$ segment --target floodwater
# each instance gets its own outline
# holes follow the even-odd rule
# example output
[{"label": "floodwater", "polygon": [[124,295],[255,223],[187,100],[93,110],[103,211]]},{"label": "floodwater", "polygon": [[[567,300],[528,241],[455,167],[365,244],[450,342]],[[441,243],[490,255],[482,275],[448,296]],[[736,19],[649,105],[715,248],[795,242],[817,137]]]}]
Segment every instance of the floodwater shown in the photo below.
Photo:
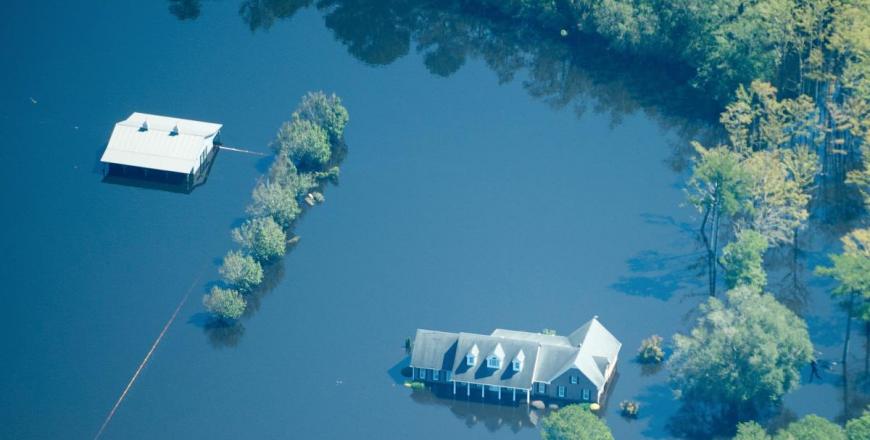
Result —
[{"label": "floodwater", "polygon": [[[376,438],[380,439],[537,438],[536,418],[523,408],[501,407],[413,392],[400,386],[404,339],[420,328],[489,333],[495,327],[568,333],[595,314],[624,343],[619,371],[603,415],[618,439],[669,438],[682,432],[672,419],[678,408],[667,386],[667,371],[646,370],[631,360],[641,339],[655,333],[666,337],[690,327],[693,309],[705,296],[694,212],[682,205],[689,139],[713,137],[711,106],[684,87],[685,72],[639,60],[619,59],[593,42],[547,35],[479,17],[448,6],[433,8],[413,2],[323,2],[317,10],[300,1],[7,2],[1,28],[0,113],[4,247],[0,270],[4,290],[0,373],[0,439],[91,439],[182,297],[192,295],[106,429],[105,439],[202,438]],[[326,189],[326,203],[309,211],[296,229],[302,241],[279,265],[269,268],[268,289],[257,296],[239,325],[227,329],[209,325],[198,299],[217,278],[217,261],[232,245],[228,231],[241,221],[250,192],[269,160],[228,150],[218,154],[207,183],[189,194],[104,182],[97,162],[114,123],[136,110],[224,123],[223,140],[229,146],[262,152],[305,91],[320,89],[340,94],[351,114],[340,184]],[[827,297],[828,283],[809,274],[847,226],[841,216],[827,216],[809,232],[797,282],[784,294],[807,319],[821,359],[838,359],[845,321]],[[823,383],[807,384],[787,398],[783,419],[813,412],[836,420],[844,412],[842,376],[825,369]],[[641,402],[639,419],[620,418],[617,404],[625,398]]]}]

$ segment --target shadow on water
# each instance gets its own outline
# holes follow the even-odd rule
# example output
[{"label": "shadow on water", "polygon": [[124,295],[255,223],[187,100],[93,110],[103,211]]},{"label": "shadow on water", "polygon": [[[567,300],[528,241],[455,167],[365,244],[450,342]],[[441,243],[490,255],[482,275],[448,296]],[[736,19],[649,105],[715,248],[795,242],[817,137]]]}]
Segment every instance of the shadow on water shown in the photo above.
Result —
[{"label": "shadow on water", "polygon": [[413,402],[423,405],[445,407],[458,419],[470,428],[482,426],[491,432],[504,430],[518,432],[523,429],[535,427],[543,415],[536,410],[530,410],[524,402],[514,404],[510,402],[500,404],[491,397],[481,401],[480,397],[468,397],[460,393],[456,397],[452,393],[452,386],[439,386],[431,389],[410,391],[410,397]]},{"label": "shadow on water", "polygon": [[[448,384],[434,385],[430,384],[424,389],[410,391],[411,401],[421,405],[445,407],[470,429],[481,425],[491,432],[506,430],[516,433],[525,428],[534,428],[550,410],[540,410],[528,407],[525,397],[522,393],[517,393],[515,401],[513,394],[505,392],[499,400],[497,392],[487,392],[484,398],[480,396],[480,388],[469,390],[463,385],[458,386],[455,393],[452,385]],[[402,385],[411,378],[410,357],[405,356],[385,372],[395,384]],[[604,399],[599,414],[605,414],[608,407],[609,396],[618,381],[619,375],[617,371],[608,388],[607,395]]]},{"label": "shadow on water", "polygon": [[215,318],[209,313],[201,312],[193,315],[189,318],[187,323],[195,326],[201,328],[206,336],[209,343],[214,349],[232,348],[236,347],[240,342],[245,332],[245,327],[241,322],[237,321],[230,322]]},{"label": "shadow on water", "polygon": [[182,182],[173,182],[169,179],[157,176],[149,176],[139,173],[128,175],[124,175],[112,173],[107,173],[102,180],[103,183],[143,189],[162,191],[188,195],[195,189]]},{"label": "shadow on water", "polygon": [[[651,297],[666,301],[672,298],[674,294],[688,288],[698,289],[703,287],[704,266],[706,259],[696,232],[689,224],[676,222],[673,217],[650,214],[641,215],[647,223],[678,231],[680,239],[673,245],[680,249],[668,253],[658,250],[644,250],[628,260],[627,264],[632,275],[620,277],[611,287],[625,294],[636,296]],[[690,250],[685,249],[687,243],[691,243],[695,246]]]},{"label": "shadow on water", "polygon": [[[371,66],[388,65],[411,53],[412,49],[422,56],[425,67],[434,75],[445,77],[452,75],[471,59],[483,61],[496,75],[501,84],[520,78],[528,94],[558,109],[570,108],[579,116],[590,110],[611,115],[612,127],[620,124],[627,116],[641,112],[676,134],[673,156],[665,162],[673,169],[680,172],[688,165],[692,150],[686,139],[710,140],[714,134],[718,108],[714,102],[687,84],[693,73],[681,67],[655,60],[616,54],[595,38],[580,35],[563,38],[533,27],[521,26],[458,1],[392,0],[381,1],[345,0],[324,0],[317,2],[306,0],[240,1],[239,14],[252,31],[264,30],[308,7],[314,6],[322,13],[325,25],[353,57]],[[169,11],[180,19],[196,18],[177,5],[199,2],[172,0]]]},{"label": "shadow on water", "polygon": [[201,13],[201,0],[169,0],[169,12],[180,20],[192,20],[198,18]]},{"label": "shadow on water", "polygon": [[[251,318],[259,311],[263,298],[278,286],[284,277],[285,269],[282,260],[263,266],[264,272],[263,282],[255,289],[245,295],[247,306],[243,315],[239,320],[229,321],[216,318],[209,313],[203,312],[195,313],[186,322],[202,329],[210,345],[215,349],[232,348],[237,347],[246,331],[242,321]],[[221,282],[213,281],[205,284],[203,294],[207,293],[214,286],[220,286]]]}]

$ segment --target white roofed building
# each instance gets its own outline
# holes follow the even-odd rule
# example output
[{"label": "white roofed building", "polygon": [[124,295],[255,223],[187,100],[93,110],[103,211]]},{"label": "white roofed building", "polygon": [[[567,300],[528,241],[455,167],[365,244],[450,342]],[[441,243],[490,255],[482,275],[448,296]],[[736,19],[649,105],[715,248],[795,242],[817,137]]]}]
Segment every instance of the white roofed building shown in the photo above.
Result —
[{"label": "white roofed building", "polygon": [[197,175],[210,158],[215,144],[221,144],[219,139],[221,124],[211,123],[135,112],[125,120],[116,123],[106,149],[101,158],[101,162],[110,166],[133,167],[149,170],[155,170],[186,175],[192,178]]}]

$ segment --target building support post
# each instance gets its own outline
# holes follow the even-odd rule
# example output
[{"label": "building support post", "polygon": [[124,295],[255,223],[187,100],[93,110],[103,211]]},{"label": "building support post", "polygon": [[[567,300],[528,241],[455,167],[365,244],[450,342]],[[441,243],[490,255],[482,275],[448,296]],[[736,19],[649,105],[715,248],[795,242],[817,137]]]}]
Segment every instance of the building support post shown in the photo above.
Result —
[{"label": "building support post", "polygon": [[502,387],[499,387],[498,390],[498,399],[501,400],[502,396]]},{"label": "building support post", "polygon": [[526,390],[527,404],[528,405],[530,405],[530,396],[531,388]]},{"label": "building support post", "polygon": [[456,383],[457,382],[453,381],[453,395],[456,395],[457,387]]},{"label": "building support post", "polygon": [[470,383],[466,383],[467,387],[467,396],[470,397]]},{"label": "building support post", "polygon": [[481,384],[481,397],[484,398],[485,398],[485,395],[486,385]]},{"label": "building support post", "polygon": [[516,388],[511,389],[513,390],[513,402],[516,402]]}]

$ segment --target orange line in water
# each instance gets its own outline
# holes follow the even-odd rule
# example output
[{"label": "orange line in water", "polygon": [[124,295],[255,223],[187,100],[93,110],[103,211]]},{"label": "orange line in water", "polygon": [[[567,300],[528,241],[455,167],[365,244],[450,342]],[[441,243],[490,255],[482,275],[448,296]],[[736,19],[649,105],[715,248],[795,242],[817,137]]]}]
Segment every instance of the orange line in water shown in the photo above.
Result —
[{"label": "orange line in water", "polygon": [[153,343],[150,349],[140,364],[110,411],[93,440],[98,440],[103,433],[118,409],[149,360],[169,328],[176,318],[179,312],[188,299],[191,292],[199,279],[198,275],[181,300],[157,337]]}]

